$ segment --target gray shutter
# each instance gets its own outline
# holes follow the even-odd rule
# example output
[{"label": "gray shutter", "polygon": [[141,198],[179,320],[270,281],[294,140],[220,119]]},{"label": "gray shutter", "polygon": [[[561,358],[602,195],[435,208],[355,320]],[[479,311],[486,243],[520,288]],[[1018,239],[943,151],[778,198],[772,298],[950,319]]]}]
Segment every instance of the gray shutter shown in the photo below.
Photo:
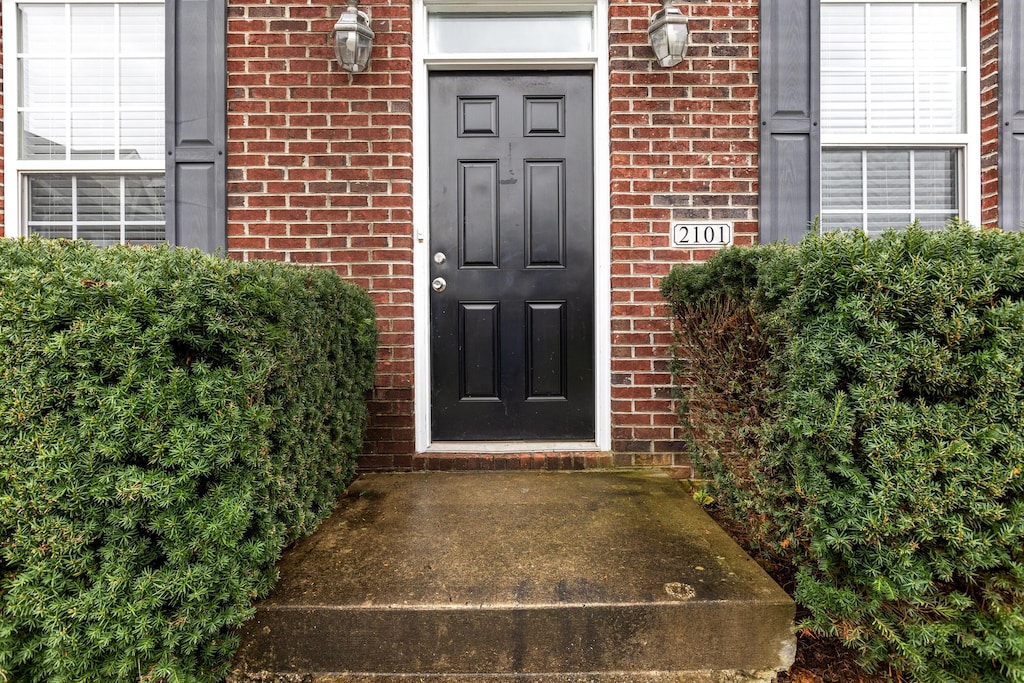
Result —
[{"label": "gray shutter", "polygon": [[226,0],[166,0],[166,134],[167,154],[166,177],[168,241],[178,246],[195,247],[211,253],[226,245]]},{"label": "gray shutter", "polygon": [[820,211],[820,115],[819,49],[820,41],[819,0],[760,0],[761,42],[760,47],[760,137],[759,212],[760,240],[765,243],[784,240],[792,244],[799,242],[807,233],[810,224]]},{"label": "gray shutter", "polygon": [[999,226],[1006,230],[1022,230],[1024,219],[1024,84],[1024,4],[1019,0],[1003,0],[1000,4],[999,31],[999,59],[1000,77],[999,96],[1000,125],[998,166],[999,172]]}]

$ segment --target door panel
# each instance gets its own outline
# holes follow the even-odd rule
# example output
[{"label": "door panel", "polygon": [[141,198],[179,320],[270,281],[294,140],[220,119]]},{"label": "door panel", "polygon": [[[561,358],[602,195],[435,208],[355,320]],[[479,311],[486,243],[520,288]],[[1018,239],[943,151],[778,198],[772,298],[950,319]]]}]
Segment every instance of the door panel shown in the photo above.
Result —
[{"label": "door panel", "polygon": [[497,268],[499,242],[498,227],[498,165],[496,161],[478,162],[459,161],[459,185],[458,189],[459,205],[458,224],[463,229],[460,238],[460,266],[465,267],[484,267]]},{"label": "door panel", "polygon": [[565,386],[567,364],[566,331],[566,307],[564,302],[552,303],[528,302],[527,337],[529,341],[527,362],[528,382],[527,398],[567,398]]},{"label": "door panel", "polygon": [[564,175],[565,164],[561,161],[527,161],[525,168],[525,235],[527,242],[527,267],[564,267],[565,226]]},{"label": "door panel", "polygon": [[460,361],[461,389],[459,396],[462,400],[499,399],[500,371],[500,309],[498,303],[460,303],[460,328],[458,338],[464,342],[459,346]]},{"label": "door panel", "polygon": [[432,438],[436,440],[594,440],[594,327],[592,81],[590,73],[548,72],[479,73],[432,73],[429,80],[431,203],[431,255],[431,278],[436,286],[431,292]]}]

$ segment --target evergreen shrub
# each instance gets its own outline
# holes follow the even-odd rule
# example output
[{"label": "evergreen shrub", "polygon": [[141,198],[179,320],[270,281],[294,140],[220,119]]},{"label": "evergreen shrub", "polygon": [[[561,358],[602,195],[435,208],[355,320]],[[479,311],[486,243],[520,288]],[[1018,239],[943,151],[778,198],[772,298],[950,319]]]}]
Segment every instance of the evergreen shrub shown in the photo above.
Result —
[{"label": "evergreen shrub", "polygon": [[[680,415],[691,437],[694,462],[717,483],[717,493],[765,551],[798,565],[796,599],[810,611],[804,627],[836,636],[860,650],[863,663],[913,681],[1024,681],[1024,235],[954,226],[939,233],[913,227],[870,240],[859,232],[808,238],[798,246],[726,250],[705,265],[674,270],[662,285],[680,322],[677,375],[688,399]],[[749,371],[730,394],[722,388],[738,373],[723,365],[720,348],[729,359],[750,351]]]},{"label": "evergreen shrub", "polygon": [[778,542],[789,543],[779,532],[790,527],[795,516],[776,472],[782,467],[762,445],[760,431],[769,406],[769,394],[772,388],[769,340],[753,302],[764,298],[758,290],[759,272],[769,261],[786,260],[789,247],[761,246],[754,248],[725,248],[701,266],[676,266],[662,282],[662,292],[673,308],[677,344],[672,367],[679,391],[677,409],[685,427],[684,436],[693,463],[708,480],[716,501],[747,528],[750,540],[770,552],[782,550]]},{"label": "evergreen shrub", "polygon": [[252,601],[267,594],[276,579],[274,564],[284,546],[315,527],[352,477],[366,419],[365,397],[372,384],[376,341],[373,307],[367,295],[331,273],[268,263],[240,263],[173,248],[94,247],[84,242],[0,239],[0,671],[8,682],[221,681],[238,640],[232,631],[253,614]]}]

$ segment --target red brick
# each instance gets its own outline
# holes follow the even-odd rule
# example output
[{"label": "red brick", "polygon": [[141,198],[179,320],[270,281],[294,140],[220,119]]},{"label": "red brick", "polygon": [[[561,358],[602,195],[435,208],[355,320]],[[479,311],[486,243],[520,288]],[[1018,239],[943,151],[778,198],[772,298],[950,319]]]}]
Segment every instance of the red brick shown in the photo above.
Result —
[{"label": "red brick", "polygon": [[[364,1],[378,33],[371,71],[353,76],[340,71],[324,41],[335,8],[296,0],[231,0],[228,41],[230,208],[229,247],[247,257],[317,262],[371,288],[381,321],[380,388],[375,391],[370,425],[381,442],[369,445],[364,467],[458,468],[460,457],[413,459],[412,283],[411,2]],[[645,33],[653,3],[636,0],[610,0],[610,20],[611,204],[613,369],[621,380],[614,387],[615,465],[688,466],[678,438],[667,367],[672,337],[657,283],[675,262],[703,262],[714,251],[674,249],[668,243],[668,225],[679,219],[733,221],[737,244],[751,244],[757,237],[758,119],[758,3],[714,0],[678,5],[690,16],[691,46],[685,63],[668,71],[653,64]],[[996,94],[998,58],[998,0],[982,0],[982,62],[983,222],[993,224],[998,217],[998,177],[994,170],[999,130]],[[576,467],[575,456],[525,454],[487,459],[488,467]]]}]

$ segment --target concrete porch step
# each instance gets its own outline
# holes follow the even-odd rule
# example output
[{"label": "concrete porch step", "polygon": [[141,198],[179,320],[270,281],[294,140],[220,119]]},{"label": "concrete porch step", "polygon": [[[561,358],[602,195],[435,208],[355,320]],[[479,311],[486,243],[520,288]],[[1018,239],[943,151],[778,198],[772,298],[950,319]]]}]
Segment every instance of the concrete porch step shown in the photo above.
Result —
[{"label": "concrete porch step", "polygon": [[793,629],[794,606],[788,596],[708,518],[673,479],[652,471],[374,474],[359,478],[319,530],[288,551],[280,562],[281,581],[246,627],[230,681],[410,682],[467,683],[478,681],[587,682],[768,680],[791,664],[795,648]]}]

